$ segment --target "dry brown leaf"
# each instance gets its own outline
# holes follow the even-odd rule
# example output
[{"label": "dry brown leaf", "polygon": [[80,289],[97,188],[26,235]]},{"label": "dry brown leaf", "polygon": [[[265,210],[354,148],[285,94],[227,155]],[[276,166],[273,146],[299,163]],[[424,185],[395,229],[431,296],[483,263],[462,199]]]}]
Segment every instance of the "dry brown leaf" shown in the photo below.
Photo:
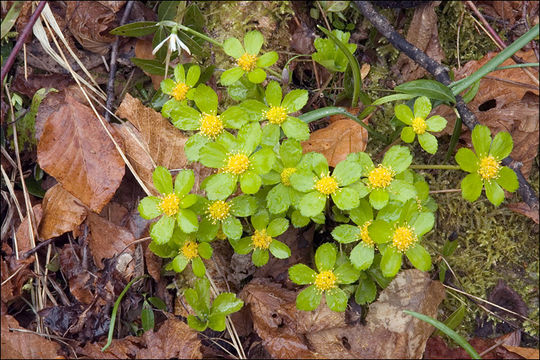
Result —
[{"label": "dry brown leaf", "polygon": [[109,52],[111,43],[115,41],[115,36],[110,34],[109,31],[118,26],[116,13],[126,1],[109,2],[91,1],[93,2],[79,1],[67,2],[66,15],[69,20],[67,23],[70,30],[73,35],[84,48],[90,51],[101,55],[105,55]]},{"label": "dry brown leaf", "polygon": [[120,184],[125,170],[124,162],[104,129],[90,108],[80,103],[73,97],[66,93],[64,102],[58,102],[58,98],[54,98],[57,104],[56,111],[50,111],[51,104],[46,103],[48,115],[45,120],[38,144],[38,162],[42,169],[54,177],[69,192],[94,211],[99,213],[112,197]]},{"label": "dry brown leaf", "polygon": [[42,205],[43,215],[38,229],[40,237],[44,240],[59,236],[67,232],[75,230],[84,220],[88,211],[80,201],[68,192],[58,183],[48,190],[45,194]]},{"label": "dry brown leaf", "polygon": [[128,280],[133,275],[134,267],[134,252],[135,246],[133,243],[135,239],[132,233],[123,227],[117,225],[101,217],[94,213],[90,212],[87,217],[87,221],[89,228],[88,246],[96,264],[100,269],[104,269],[103,259],[109,259],[119,254],[116,265],[116,269]]},{"label": "dry brown leaf", "polygon": [[135,129],[127,123],[115,126],[116,132],[122,139],[126,150],[126,155],[145,184],[154,195],[158,194],[152,183],[152,177],[153,165],[166,167],[170,169],[184,168],[188,163],[183,150],[187,137],[185,136],[159,113],[152,109],[146,107],[137,99],[127,94],[117,111],[117,116],[128,119]]},{"label": "dry brown leaf", "polygon": [[520,203],[513,203],[507,204],[507,207],[511,210],[518,213],[528,217],[533,220],[536,224],[539,224],[539,215],[538,210],[531,209],[531,207],[527,204],[523,202],[518,202]]},{"label": "dry brown leaf", "polygon": [[111,344],[103,353],[101,350],[104,344],[96,343],[86,343],[84,347],[77,347],[77,353],[91,359],[132,359],[136,358],[137,354],[140,350],[140,345],[143,343],[142,338],[133,336],[127,336],[121,339],[113,339]]},{"label": "dry brown leaf", "polygon": [[71,294],[82,304],[90,304],[94,298],[93,291],[93,285],[92,281],[93,279],[88,271],[84,269],[83,264],[81,264],[81,257],[77,254],[76,249],[72,244],[67,244],[61,249],[59,257],[61,269],[68,281]]},{"label": "dry brown leaf", "polygon": [[[19,255],[31,249],[32,248],[30,235],[29,232],[29,219],[28,214],[19,226],[16,233],[16,239],[18,247]],[[33,211],[35,218],[35,225],[39,226],[43,213],[41,204],[36,204],[38,205],[33,206]]]},{"label": "dry brown leaf", "polygon": [[[424,354],[424,358],[429,359],[469,359],[470,357],[464,349],[460,347],[449,347],[442,338],[435,336],[428,340]],[[522,357],[515,353],[506,349],[506,345],[493,346],[497,344],[497,339],[487,339],[475,337],[467,341],[480,354],[482,354],[482,359],[522,359]]]},{"label": "dry brown leaf", "polygon": [[[34,262],[35,258],[33,255],[25,259],[17,260],[13,254],[4,260],[4,258],[1,259],[1,278],[2,282],[1,293],[1,301],[6,304],[21,295],[23,286],[29,278],[33,277],[34,273],[28,267]],[[6,245],[7,248],[1,250],[12,250]]]},{"label": "dry brown leaf", "polygon": [[[310,139],[301,143],[304,153],[315,151],[322,153],[326,158],[330,166],[335,167],[338,163],[346,158],[348,154],[356,152],[364,151],[366,147],[368,139],[368,135],[367,130],[353,120],[349,119],[343,119],[331,123],[329,126],[318,130],[310,134]],[[368,118],[362,120],[367,124]]]},{"label": "dry brown leaf", "polygon": [[63,358],[63,353],[59,344],[42,336],[32,333],[16,331],[10,331],[10,329],[23,329],[15,318],[9,315],[3,315],[1,320],[1,359],[45,359]]},{"label": "dry brown leaf", "polygon": [[506,345],[502,346],[507,349],[509,351],[519,355],[524,358],[527,359],[538,359],[540,356],[539,349],[535,348],[529,348]]},{"label": "dry brown leaf", "polygon": [[200,345],[200,341],[198,338],[198,333],[190,328],[185,322],[173,317],[168,319],[162,324],[157,332],[150,330],[143,335],[143,339],[146,344],[146,348],[141,350],[137,355],[137,359],[167,359],[171,358],[190,359],[201,358]]}]

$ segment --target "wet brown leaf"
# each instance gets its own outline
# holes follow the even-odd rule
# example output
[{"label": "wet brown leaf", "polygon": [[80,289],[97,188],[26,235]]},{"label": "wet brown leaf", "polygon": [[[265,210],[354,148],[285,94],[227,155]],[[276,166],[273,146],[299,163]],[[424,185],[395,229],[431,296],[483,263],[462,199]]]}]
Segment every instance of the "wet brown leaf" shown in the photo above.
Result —
[{"label": "wet brown leaf", "polygon": [[[424,358],[429,359],[469,359],[471,358],[463,348],[459,347],[449,347],[441,337],[436,336],[431,338],[427,341],[426,349],[424,353]],[[515,353],[506,349],[502,344],[501,346],[497,346],[488,352],[482,355],[482,359],[522,359],[522,357]],[[474,338],[469,340],[470,345],[480,354],[496,345],[496,339],[490,339]]]},{"label": "wet brown leaf", "polygon": [[[99,213],[112,197],[120,184],[125,171],[124,163],[111,140],[90,108],[80,103],[73,97],[66,93],[64,102],[58,103],[58,107],[48,115],[44,123],[38,146],[38,162],[42,169],[57,179],[65,189],[94,211]],[[46,106],[51,106],[47,102]]]},{"label": "wet brown leaf", "polygon": [[521,202],[517,203],[511,203],[506,206],[513,211],[528,217],[533,220],[536,224],[539,224],[539,214],[537,210],[531,209],[531,207],[525,203],[524,202]]},{"label": "wet brown leaf", "polygon": [[[346,158],[348,154],[355,152],[364,151],[366,147],[368,139],[368,135],[367,130],[353,120],[349,119],[342,119],[331,123],[329,126],[318,130],[310,134],[310,139],[301,143],[304,153],[315,151],[322,153],[326,158],[330,166],[335,167],[338,163]],[[363,121],[367,124],[368,118]]]},{"label": "wet brown leaf", "polygon": [[84,220],[87,214],[87,209],[80,202],[80,201],[68,192],[58,183],[48,190],[45,194],[42,205],[43,211],[43,216],[39,225],[39,234],[41,238],[45,240],[62,235],[67,232],[75,230]]},{"label": "wet brown leaf", "polygon": [[33,333],[14,331],[10,331],[10,329],[23,329],[15,318],[9,315],[3,315],[1,323],[1,359],[13,358],[22,359],[53,359],[63,355],[60,344],[46,338]]},{"label": "wet brown leaf", "polygon": [[45,89],[54,88],[59,91],[74,83],[73,82],[73,78],[69,75],[57,74],[29,74],[27,80],[22,72],[17,72],[13,80],[11,89],[16,92],[32,98],[37,91],[42,88],[47,88]]},{"label": "wet brown leaf", "polygon": [[69,20],[67,23],[70,30],[73,35],[84,48],[92,52],[102,55],[106,55],[109,51],[111,43],[115,41],[115,37],[108,32],[119,25],[117,20],[116,13],[126,1],[119,1],[115,2],[109,1],[106,2],[96,1],[91,2],[79,1],[67,2],[66,15]]},{"label": "wet brown leaf", "polygon": [[[29,219],[28,214],[19,226],[16,233],[16,239],[18,247],[19,255],[31,249],[32,249],[31,238],[29,232]],[[33,206],[33,211],[35,218],[35,225],[39,226],[43,213],[41,204],[36,204],[38,205]]]},{"label": "wet brown leaf", "polygon": [[123,141],[127,156],[144,183],[153,194],[158,194],[152,183],[152,172],[155,166],[163,166],[172,169],[185,168],[188,162],[183,151],[184,145],[187,140],[185,136],[159,113],[152,109],[146,107],[137,99],[127,94],[117,111],[117,116],[128,119],[132,126],[128,123],[115,126],[116,132]]},{"label": "wet brown leaf", "polygon": [[100,269],[104,269],[103,259],[108,259],[113,257],[119,255],[116,266],[117,270],[128,279],[133,275],[134,267],[134,252],[135,246],[133,243],[135,239],[132,233],[123,227],[117,225],[95,214],[90,212],[87,218],[89,229],[88,245],[95,263]]}]

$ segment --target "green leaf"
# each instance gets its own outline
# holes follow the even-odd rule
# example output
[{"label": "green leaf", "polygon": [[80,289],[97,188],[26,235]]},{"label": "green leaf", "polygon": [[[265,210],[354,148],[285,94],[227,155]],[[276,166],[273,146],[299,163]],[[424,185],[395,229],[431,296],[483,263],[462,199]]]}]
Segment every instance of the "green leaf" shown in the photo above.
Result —
[{"label": "green leaf", "polygon": [[167,244],[167,243],[163,244],[159,244],[154,241],[152,241],[149,245],[150,250],[156,255],[161,258],[170,258],[174,257],[177,253],[177,250],[173,249],[170,248]]},{"label": "green leaf", "polygon": [[258,31],[254,30],[247,33],[244,37],[244,45],[246,52],[253,55],[257,55],[259,52],[261,48],[264,41],[264,38],[262,34]]},{"label": "green leaf", "polygon": [[242,237],[243,228],[241,223],[240,220],[235,217],[231,216],[230,216],[223,220],[222,225],[222,229],[224,234],[230,239],[235,240],[240,239],[241,235]]},{"label": "green leaf", "polygon": [[418,135],[418,139],[421,146],[425,151],[431,154],[435,154],[437,151],[438,147],[438,143],[436,137],[431,134],[427,132],[426,133]]},{"label": "green leaf", "polygon": [[519,185],[516,173],[508,167],[504,166],[499,171],[498,177],[496,178],[496,182],[506,190],[510,192],[514,192],[518,189]]},{"label": "green leaf", "polygon": [[121,26],[109,31],[110,34],[115,35],[133,37],[139,37],[151,34],[157,31],[158,27],[157,23],[154,21],[144,21],[138,22],[128,24]]},{"label": "green leaf", "polygon": [[237,184],[236,176],[229,173],[220,173],[209,176],[206,180],[203,187],[206,192],[207,196],[209,200],[224,200],[229,196],[236,190]]},{"label": "green leaf", "polygon": [[275,145],[279,143],[281,129],[279,125],[267,123],[263,128],[262,131],[262,144],[265,145],[273,147]]},{"label": "green leaf", "polygon": [[488,155],[491,144],[491,134],[490,130],[487,126],[481,125],[476,125],[472,132],[472,142],[477,155],[481,158]]},{"label": "green leaf", "polygon": [[476,173],[478,169],[478,162],[479,162],[478,158],[474,152],[469,149],[465,148],[460,148],[457,152],[455,156],[455,160],[459,165],[462,170],[472,173]]},{"label": "green leaf", "polygon": [[266,78],[266,73],[263,69],[259,68],[257,68],[252,71],[248,73],[248,77],[249,81],[255,84],[259,84],[263,82]]},{"label": "green leaf", "polygon": [[337,251],[335,246],[331,243],[324,243],[316,249],[315,258],[316,269],[320,272],[333,269],[336,262],[337,256]]},{"label": "green leaf", "polygon": [[145,332],[154,328],[154,315],[153,311],[148,303],[145,301],[142,308],[141,313],[141,319],[142,327]]},{"label": "green leaf", "polygon": [[175,179],[175,183],[174,188],[175,194],[180,197],[185,195],[189,193],[192,188],[194,184],[194,175],[193,170],[189,169],[180,170]]},{"label": "green leaf", "polygon": [[226,320],[225,315],[223,315],[218,313],[216,314],[211,314],[208,319],[208,327],[209,327],[215,331],[216,331],[220,332],[225,330],[226,328]]},{"label": "green leaf", "polygon": [[224,315],[228,315],[238,311],[241,309],[244,303],[241,299],[238,299],[234,293],[229,292],[225,292],[218,295],[213,302],[211,309],[211,313],[216,314],[218,313]]},{"label": "green leaf", "polygon": [[186,78],[184,66],[182,64],[178,64],[174,69],[174,73],[175,81],[184,83],[186,82]]},{"label": "green leaf", "polygon": [[311,311],[316,309],[319,305],[322,297],[322,293],[318,291],[318,289],[313,285],[306,288],[299,293],[296,300],[296,305],[297,309],[305,311]]},{"label": "green leaf", "polygon": [[407,126],[403,128],[401,132],[401,138],[404,142],[408,143],[412,143],[414,140],[416,136],[416,134],[412,128],[413,127]]},{"label": "green leaf", "polygon": [[270,244],[269,249],[273,256],[279,259],[285,259],[291,256],[291,251],[289,247],[285,244],[284,243],[274,239]]},{"label": "green leaf", "polygon": [[402,263],[402,254],[396,250],[392,247],[388,247],[384,253],[381,260],[380,264],[380,268],[382,273],[385,277],[392,277],[397,274],[397,273],[401,267]]},{"label": "green leaf", "polygon": [[291,267],[290,267],[288,271],[289,277],[295,284],[301,285],[312,284],[314,281],[317,274],[313,269],[304,264],[297,264]]},{"label": "green leaf", "polygon": [[335,288],[330,290],[325,293],[326,302],[329,308],[334,311],[339,312],[343,312],[346,310],[348,298],[347,294],[343,290],[339,288]]},{"label": "green leaf", "polygon": [[249,118],[247,114],[241,107],[237,106],[231,106],[221,114],[220,117],[223,122],[227,128],[239,129],[249,121]]},{"label": "green leaf", "polygon": [[226,54],[235,58],[236,59],[240,58],[244,53],[245,52],[244,48],[240,42],[237,38],[232,37],[227,39],[226,39],[223,44],[223,49]]},{"label": "green leaf", "polygon": [[308,125],[299,119],[298,118],[289,116],[282,124],[282,128],[285,134],[288,138],[292,138],[297,140],[302,141],[309,139],[309,129]]},{"label": "green leaf", "polygon": [[292,225],[296,228],[300,228],[304,227],[308,225],[310,221],[310,218],[302,215],[301,214],[298,210],[294,210],[291,215],[291,221]]},{"label": "green leaf", "polygon": [[355,300],[357,304],[362,305],[370,303],[375,300],[377,291],[376,286],[374,282],[370,276],[366,276],[360,280],[359,284],[355,292]]},{"label": "green leaf", "polygon": [[[454,329],[462,323],[467,313],[467,307],[463,304],[461,304],[458,309],[451,314],[443,323],[451,329]],[[441,336],[443,335],[442,331],[438,330],[435,333],[436,336]]]},{"label": "green leaf", "polygon": [[171,111],[171,120],[174,126],[182,130],[198,130],[200,126],[200,122],[201,114],[196,110],[192,108],[185,105],[181,105],[176,109]]},{"label": "green leaf", "polygon": [[202,218],[197,235],[197,238],[202,241],[212,241],[216,236],[220,226],[218,223],[214,224],[207,218],[206,217],[202,217]]},{"label": "green leaf", "polygon": [[282,184],[278,184],[272,188],[268,193],[266,199],[268,210],[273,214],[277,214],[281,213],[285,211],[289,208],[291,204],[291,200],[289,194],[290,189],[286,187]]},{"label": "green leaf", "polygon": [[333,193],[332,198],[337,207],[342,210],[350,210],[357,207],[359,204],[359,195],[357,191],[349,187],[339,189],[334,195]]},{"label": "green leaf", "polygon": [[426,120],[427,130],[433,132],[437,132],[441,131],[445,128],[447,124],[447,120],[441,116],[437,115],[431,117]]},{"label": "green leaf", "polygon": [[345,225],[340,225],[335,228],[334,229],[331,234],[334,239],[338,242],[344,244],[350,243],[359,240],[360,229],[356,226],[349,225],[343,224]]},{"label": "green leaf", "polygon": [[138,208],[139,213],[142,218],[147,219],[153,219],[157,217],[162,213],[159,207],[161,200],[159,197],[151,196],[147,196],[140,201]]},{"label": "green leaf", "polygon": [[240,186],[243,193],[248,194],[254,194],[258,192],[260,188],[262,183],[262,179],[259,175],[252,171],[245,171],[240,177]]},{"label": "green leaf", "polygon": [[158,11],[158,18],[160,21],[167,20],[173,20],[176,14],[177,14],[177,10],[180,3],[180,1],[165,1],[167,2],[162,2],[159,4]]},{"label": "green leaf", "polygon": [[189,161],[199,161],[199,155],[200,149],[209,142],[212,141],[207,137],[197,133],[189,138],[186,142],[184,146],[184,151],[186,156]]},{"label": "green leaf", "polygon": [[366,199],[361,199],[358,207],[350,211],[349,216],[352,221],[356,224],[360,226],[364,225],[365,222],[373,219],[373,211],[369,203]]},{"label": "green leaf", "polygon": [[379,210],[386,206],[386,203],[387,205],[389,199],[389,195],[387,191],[383,189],[375,189],[370,193],[369,200],[370,204],[376,209]]},{"label": "green leaf", "polygon": [[290,177],[290,182],[293,188],[299,191],[303,192],[307,192],[313,190],[315,183],[314,175],[310,172],[299,171],[294,173]]},{"label": "green leaf", "polygon": [[354,267],[359,270],[364,270],[368,269],[371,265],[373,261],[374,257],[374,248],[365,244],[361,242],[352,249],[350,255],[350,260]]},{"label": "green leaf", "polygon": [[186,81],[186,84],[191,87],[192,87],[196,84],[200,77],[201,71],[200,67],[197,65],[192,65],[188,70]]},{"label": "green leaf", "polygon": [[260,125],[257,123],[248,123],[238,131],[238,139],[241,144],[241,149],[248,155],[253,153],[261,141],[262,131]]},{"label": "green leaf", "polygon": [[172,266],[174,271],[178,273],[184,272],[183,271],[189,262],[189,260],[184,256],[180,254],[173,259]]},{"label": "green leaf", "polygon": [[416,197],[417,194],[414,185],[403,180],[397,179],[393,180],[388,188],[388,192],[390,193],[390,200],[397,200],[404,203],[410,199]]},{"label": "green leaf", "polygon": [[454,103],[456,102],[455,97],[452,92],[448,87],[437,81],[421,79],[408,82],[395,87],[394,90],[403,93],[410,94],[418,96],[425,96],[431,99],[438,100],[445,102]]},{"label": "green leaf", "polygon": [[428,253],[426,249],[419,244],[416,244],[415,246],[407,250],[405,254],[413,266],[419,270],[424,271],[430,271],[432,263],[430,254]]},{"label": "green leaf", "polygon": [[195,194],[189,194],[184,197],[181,200],[179,204],[180,208],[184,209],[192,207],[195,204],[199,201],[199,196]]},{"label": "green leaf", "polygon": [[280,217],[280,218],[273,219],[268,225],[267,227],[267,231],[268,235],[272,237],[276,237],[282,234],[288,229],[289,225],[289,221],[285,218]]},{"label": "green leaf", "polygon": [[279,57],[278,53],[274,51],[271,51],[259,57],[256,62],[257,67],[264,68],[271,66],[276,63]]},{"label": "green leaf", "polygon": [[210,87],[204,84],[200,84],[197,88],[194,96],[194,100],[197,106],[201,112],[208,114],[215,114],[217,110],[218,104],[218,98],[216,92]]},{"label": "green leaf", "polygon": [[416,100],[414,104],[414,115],[415,117],[419,117],[425,120],[431,111],[432,107],[430,100],[425,96],[422,96],[417,99]]},{"label": "green leaf", "polygon": [[251,217],[251,222],[255,230],[259,230],[260,231],[266,228],[269,223],[269,215],[267,211],[263,209],[256,214],[252,216]]},{"label": "green leaf", "polygon": [[258,207],[258,203],[256,198],[252,196],[246,195],[245,194],[236,197],[231,200],[230,204],[231,208],[230,209],[231,213],[235,216],[245,217],[250,216],[254,214]]},{"label": "green leaf", "polygon": [[167,306],[163,300],[162,300],[158,297],[148,297],[148,299],[147,300],[156,308],[160,310],[166,311],[167,307]]},{"label": "green leaf", "polygon": [[308,217],[313,217],[317,215],[323,211],[326,204],[326,197],[322,195],[316,191],[311,191],[303,196],[300,201],[299,205],[298,205],[302,215]]},{"label": "green leaf", "polygon": [[337,180],[340,187],[349,185],[355,182],[359,179],[362,174],[362,168],[358,162],[345,160],[337,164],[333,172],[333,175]]},{"label": "green leaf", "polygon": [[477,200],[481,193],[483,187],[483,183],[481,177],[476,173],[471,173],[464,178],[461,183],[462,197],[466,200],[473,202]]},{"label": "green leaf", "polygon": [[23,3],[22,1],[14,1],[12,5],[10,6],[9,10],[2,21],[1,28],[1,39],[4,39],[9,32],[15,24],[17,20],[22,9]]},{"label": "green leaf", "polygon": [[177,217],[177,221],[180,229],[186,233],[190,233],[194,232],[198,230],[198,219],[196,214],[192,210],[186,209],[179,209]]},{"label": "green leaf", "polygon": [[197,277],[202,278],[205,276],[206,270],[205,266],[201,258],[200,257],[196,257],[191,260],[192,268],[193,272]]},{"label": "green leaf", "polygon": [[357,281],[360,275],[360,271],[356,269],[348,261],[338,266],[335,270],[334,273],[337,279],[337,283],[342,284],[350,284]]},{"label": "green leaf", "polygon": [[301,159],[302,155],[302,149],[301,144],[296,140],[292,139],[288,139],[283,141],[280,147],[279,152],[280,157],[282,162],[285,167],[289,167],[291,168],[296,166]]},{"label": "green leaf", "polygon": [[167,243],[170,239],[172,235],[174,229],[175,219],[164,215],[152,226],[150,231],[150,235],[154,241],[158,244],[163,244]]},{"label": "green leaf", "polygon": [[404,146],[400,146],[396,145],[391,147],[385,154],[382,163],[385,166],[389,166],[398,174],[404,171],[408,168],[412,161],[412,156],[409,149]]},{"label": "green leaf", "polygon": [[[269,108],[264,104],[258,100],[248,99],[237,105],[241,107],[245,110],[249,117],[250,121],[261,121],[264,119],[263,115]],[[252,87],[258,88],[256,85],[249,83]],[[259,96],[254,96],[257,97]]]},{"label": "green leaf", "polygon": [[486,194],[486,196],[490,202],[496,206],[499,206],[505,198],[504,193],[502,189],[496,181],[485,181],[484,183]]},{"label": "green leaf", "polygon": [[513,143],[512,136],[507,132],[498,132],[493,139],[489,153],[494,156],[497,160],[501,160],[509,156],[511,152],[513,147]]},{"label": "green leaf", "polygon": [[305,106],[308,100],[308,90],[301,90],[297,89],[289,92],[284,97],[281,105],[287,109],[287,113],[291,113],[299,111]]},{"label": "green leaf", "polygon": [[369,234],[371,238],[375,243],[380,244],[385,243],[391,240],[392,232],[392,226],[386,221],[380,219],[376,219],[378,220],[373,221],[371,225],[368,228]]},{"label": "green leaf", "polygon": [[173,188],[172,177],[170,173],[166,168],[161,166],[157,166],[152,175],[154,185],[159,192],[163,194],[169,194],[173,192]]},{"label": "green leaf", "polygon": [[162,62],[158,60],[148,59],[144,59],[134,57],[130,58],[131,62],[144,71],[150,74],[154,75],[165,76],[165,67]]},{"label": "green leaf", "polygon": [[244,75],[244,71],[239,67],[235,67],[227,70],[221,74],[220,80],[221,84],[225,86],[229,86],[233,84],[237,81]]},{"label": "green leaf", "polygon": [[274,164],[275,160],[275,155],[272,149],[268,147],[266,147],[259,150],[252,155],[249,159],[253,169],[256,173],[261,175],[270,172]]},{"label": "green leaf", "polygon": [[270,81],[265,90],[265,99],[269,106],[277,107],[281,105],[282,95],[282,91],[281,87],[278,82],[274,81]]},{"label": "green leaf", "polygon": [[176,84],[175,83],[172,79],[167,78],[162,81],[160,85],[162,92],[166,94],[171,94]]},{"label": "green leaf", "polygon": [[435,221],[434,215],[432,213],[428,212],[423,212],[418,215],[412,224],[412,226],[414,229],[416,234],[420,236],[422,236],[428,232],[433,228]]},{"label": "green leaf", "polygon": [[203,242],[198,244],[198,252],[201,257],[205,259],[210,259],[213,253],[213,251],[211,245],[207,242]]},{"label": "green leaf", "polygon": [[269,259],[269,251],[265,249],[259,249],[255,248],[252,254],[252,261],[255,266],[260,267],[266,265]]},{"label": "green leaf", "polygon": [[187,322],[190,328],[200,332],[205,331],[208,325],[208,321],[204,322],[196,317],[192,315],[188,315]]},{"label": "green leaf", "polygon": [[395,106],[394,111],[397,118],[401,121],[407,125],[411,125],[412,123],[413,117],[413,113],[410,108],[410,107],[404,104],[400,104]]}]

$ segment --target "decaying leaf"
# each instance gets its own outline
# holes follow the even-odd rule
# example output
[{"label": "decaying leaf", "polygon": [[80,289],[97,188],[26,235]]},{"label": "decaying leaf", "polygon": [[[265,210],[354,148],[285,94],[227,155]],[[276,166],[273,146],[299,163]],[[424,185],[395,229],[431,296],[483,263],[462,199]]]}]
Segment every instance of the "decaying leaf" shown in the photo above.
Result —
[{"label": "decaying leaf", "polygon": [[503,345],[507,350],[520,356],[526,359],[538,359],[540,356],[539,349],[535,348],[529,348],[514,346],[507,345]]},{"label": "decaying leaf", "polygon": [[67,244],[61,249],[59,256],[61,269],[68,281],[71,294],[82,304],[90,304],[94,298],[93,291],[94,292],[92,278],[88,270],[86,270],[81,262],[81,257],[76,251],[76,247],[71,244]]},{"label": "decaying leaf", "polygon": [[[25,259],[17,260],[14,255],[10,255],[5,261],[4,258],[0,259],[2,287],[1,286],[2,315],[4,315],[4,304],[5,304],[21,295],[23,291],[22,288],[29,278],[33,277],[34,273],[28,267],[34,262],[35,258],[33,255]],[[1,248],[5,251],[11,252],[11,250],[7,244]]]},{"label": "decaying leaf", "polygon": [[506,206],[513,211],[528,217],[532,219],[536,224],[539,224],[539,214],[537,210],[531,209],[531,207],[525,203],[524,202],[521,202],[517,203],[511,203]]},{"label": "decaying leaf", "polygon": [[42,204],[43,212],[43,216],[39,225],[39,235],[44,240],[59,236],[67,232],[75,230],[86,218],[87,210],[80,202],[80,201],[68,192],[58,183],[48,190],[45,195]]},{"label": "decaying leaf", "polygon": [[184,145],[188,138],[154,110],[146,107],[137,99],[127,94],[117,111],[117,116],[128,119],[132,126],[128,123],[115,126],[116,132],[122,139],[126,150],[126,155],[145,184],[152,193],[159,194],[152,184],[152,172],[155,166],[162,166],[172,169],[185,168],[188,162],[183,151]]},{"label": "decaying leaf", "polygon": [[[135,46],[135,57],[141,59],[150,60],[154,60],[155,56],[152,53],[154,47],[151,40],[145,39],[137,39]],[[160,88],[160,85],[164,78],[163,75],[150,74],[143,70],[144,73],[151,78],[154,89],[156,90]]]},{"label": "decaying leaf", "polygon": [[[27,330],[20,326],[17,320],[13,317],[9,315],[3,315],[1,321],[1,330],[2,334],[1,339],[1,358],[4,359],[54,359],[64,355],[59,344],[42,336],[33,333],[16,331],[18,329]],[[9,329],[17,329],[13,331]]]},{"label": "decaying leaf", "polygon": [[[471,358],[463,348],[455,346],[456,347],[449,347],[441,337],[436,336],[429,339],[426,346],[426,350],[424,354],[424,358],[429,359],[469,359]],[[496,339],[485,339],[476,337],[468,341],[478,354],[482,354],[482,359],[522,359],[522,357],[513,352],[508,350],[502,345],[493,347],[497,344]],[[483,353],[488,350],[490,350],[486,353]]]},{"label": "decaying leaf", "polygon": [[[349,153],[364,151],[366,147],[368,139],[368,135],[367,130],[353,120],[349,119],[343,119],[332,122],[329,126],[318,130],[310,134],[310,139],[301,143],[304,153],[315,151],[322,153],[326,158],[330,166],[335,167],[338,163],[346,158]],[[363,121],[367,124],[368,118]]]},{"label": "decaying leaf", "polygon": [[[19,255],[31,249],[32,245],[30,236],[29,223],[29,216],[27,215],[21,223],[18,228],[16,234],[16,239],[18,247]],[[41,204],[36,204],[38,205],[33,206],[33,211],[35,218],[35,225],[39,226],[43,213]]]}]

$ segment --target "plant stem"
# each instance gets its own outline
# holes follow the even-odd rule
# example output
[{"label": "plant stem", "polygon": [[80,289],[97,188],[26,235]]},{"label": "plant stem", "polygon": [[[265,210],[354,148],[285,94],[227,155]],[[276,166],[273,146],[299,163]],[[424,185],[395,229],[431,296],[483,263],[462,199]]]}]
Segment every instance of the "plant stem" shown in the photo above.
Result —
[{"label": "plant stem", "polygon": [[495,71],[509,69],[515,68],[534,67],[539,67],[540,64],[537,62],[535,63],[529,63],[517,64],[499,67],[496,68]]},{"label": "plant stem", "polygon": [[278,79],[282,79],[282,74],[280,74],[276,71],[270,68],[266,68],[267,71],[278,78]]},{"label": "plant stem", "polygon": [[409,168],[414,169],[431,169],[450,170],[460,170],[460,166],[458,165],[410,165]]},{"label": "plant stem", "polygon": [[217,46],[222,47],[224,45],[215,40],[201,33],[183,25],[179,24],[178,23],[177,27],[182,30],[186,32],[190,33],[199,37]]}]

